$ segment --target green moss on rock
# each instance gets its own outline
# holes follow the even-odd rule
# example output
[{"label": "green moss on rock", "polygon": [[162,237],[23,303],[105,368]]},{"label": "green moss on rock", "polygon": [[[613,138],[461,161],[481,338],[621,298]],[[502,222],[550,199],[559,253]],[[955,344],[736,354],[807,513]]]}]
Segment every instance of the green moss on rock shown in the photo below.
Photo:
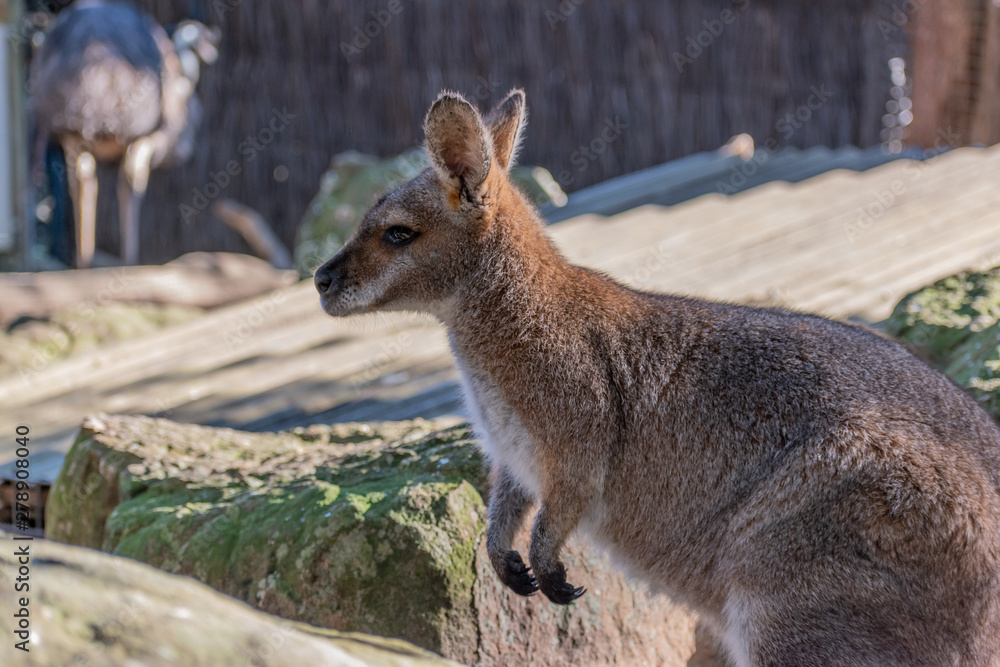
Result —
[{"label": "green moss on rock", "polygon": [[995,416],[1000,417],[1000,267],[982,272],[964,272],[945,278],[906,297],[898,304],[886,324],[886,331],[922,351],[950,377],[963,387]]},{"label": "green moss on rock", "polygon": [[942,370],[960,385],[966,388],[980,404],[995,416],[1000,418],[1000,321],[982,330],[971,332],[965,340],[948,353],[948,361]]},{"label": "green moss on rock", "polygon": [[908,295],[899,303],[886,323],[886,331],[929,352],[933,358],[947,364],[955,352],[970,336],[991,326],[1000,319],[1000,267],[984,272],[964,272],[948,277]]},{"label": "green moss on rock", "polygon": [[[568,664],[637,664],[685,665],[694,648],[694,622],[688,612],[654,599],[571,538],[562,556],[577,582],[588,585],[589,595],[573,607],[554,606],[542,597],[520,598],[504,587],[492,571],[484,546],[486,469],[468,427],[423,421],[315,426],[282,433],[251,433],[181,424],[143,417],[100,416],[87,419],[56,483],[47,512],[47,535],[147,562],[170,572],[189,575],[269,613],[322,627],[400,637],[464,663],[488,666]],[[526,551],[527,525],[516,537],[516,547]]]},{"label": "green moss on rock", "polygon": [[[476,636],[472,594],[476,544],[484,528],[484,504],[479,490],[467,480],[483,483],[483,464],[466,426],[441,429],[429,422],[318,427],[277,434],[253,434],[176,424],[156,419],[100,417],[88,421],[65,463],[48,510],[49,538],[83,544],[149,563],[167,571],[192,575],[214,588],[281,615],[316,625],[402,637],[438,651],[457,628],[473,641]],[[77,480],[96,474],[98,478],[79,493]]]},{"label": "green moss on rock", "polygon": [[140,460],[137,456],[107,445],[94,437],[94,432],[86,424],[81,430],[64,463],[60,474],[61,478],[73,480],[71,484],[55,484],[51,490],[46,509],[46,522],[49,532],[58,536],[59,541],[101,549],[107,517],[123,496],[128,497],[134,488],[130,483],[130,476],[121,472]]}]

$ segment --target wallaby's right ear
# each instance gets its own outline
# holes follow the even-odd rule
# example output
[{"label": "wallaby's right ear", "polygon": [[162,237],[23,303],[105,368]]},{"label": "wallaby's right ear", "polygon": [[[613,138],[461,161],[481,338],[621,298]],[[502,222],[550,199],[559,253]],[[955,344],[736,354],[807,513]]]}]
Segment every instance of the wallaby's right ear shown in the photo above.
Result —
[{"label": "wallaby's right ear", "polygon": [[492,149],[489,134],[476,108],[457,93],[443,92],[429,111],[425,121],[426,149],[433,165],[444,182],[456,186],[462,186],[469,191],[475,190],[487,177],[492,161]]},{"label": "wallaby's right ear", "polygon": [[517,153],[519,149],[526,116],[525,96],[523,90],[515,89],[491,111],[486,120],[493,142],[494,158],[498,165],[508,171],[516,160]]}]

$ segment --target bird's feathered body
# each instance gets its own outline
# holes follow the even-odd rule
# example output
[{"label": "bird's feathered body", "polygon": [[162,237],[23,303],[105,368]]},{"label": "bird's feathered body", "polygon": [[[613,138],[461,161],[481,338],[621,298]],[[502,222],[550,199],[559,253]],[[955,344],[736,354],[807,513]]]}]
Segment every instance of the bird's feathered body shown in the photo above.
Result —
[{"label": "bird's feathered body", "polygon": [[183,67],[181,50],[194,50],[214,61],[217,34],[194,22],[182,24],[189,33],[178,43],[148,15],[126,3],[86,0],[66,8],[55,20],[32,64],[29,87],[38,127],[37,158],[40,162],[45,142],[52,138],[64,148],[77,224],[78,266],[87,266],[93,253],[97,181],[94,161],[121,165],[119,191],[123,254],[126,263],[136,263],[138,256],[138,208],[148,183],[149,170],[166,163],[186,161],[194,149],[194,133],[201,115],[201,106],[194,93],[199,69]]},{"label": "bird's feathered body", "polygon": [[89,141],[114,140],[122,146],[154,131],[161,121],[161,83],[163,56],[154,34],[159,32],[165,41],[166,33],[146,16],[125,5],[109,5],[105,10],[100,5],[68,9],[56,19],[34,66],[33,88],[35,109],[57,133],[74,132]]}]

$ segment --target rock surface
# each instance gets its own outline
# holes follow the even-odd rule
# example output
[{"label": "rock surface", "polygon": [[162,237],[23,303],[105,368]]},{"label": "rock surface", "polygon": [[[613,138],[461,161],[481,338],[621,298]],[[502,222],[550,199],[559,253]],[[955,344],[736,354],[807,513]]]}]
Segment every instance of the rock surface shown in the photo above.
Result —
[{"label": "rock surface", "polygon": [[177,424],[148,418],[99,416],[86,421],[53,490],[47,512],[47,537],[136,558],[171,572],[187,574],[270,613],[327,628],[399,637],[466,664],[491,665],[624,664],[685,665],[695,650],[695,618],[662,598],[651,598],[576,540],[569,545],[564,558],[577,583],[588,586],[590,592],[572,607],[557,607],[541,597],[519,598],[501,586],[489,566],[483,543],[485,468],[467,427],[423,422],[316,426],[281,434],[257,434]]},{"label": "rock surface", "polygon": [[190,306],[148,303],[109,303],[80,308],[63,309],[44,318],[27,318],[0,332],[0,377],[29,374],[42,369],[51,363],[110,343],[137,338],[168,326],[192,320],[203,313],[202,309]]},{"label": "rock surface", "polygon": [[[396,157],[384,159],[352,151],[345,152],[334,157],[328,170],[321,179],[319,192],[313,199],[298,231],[295,253],[295,264],[303,277],[308,276],[321,263],[333,255],[360,222],[364,214],[377,198],[420,173],[429,165],[423,148],[413,148]],[[548,171],[541,167],[515,166],[511,172],[512,179],[536,205],[551,204],[562,207],[568,198]]]},{"label": "rock surface", "polygon": [[0,582],[12,588],[20,566],[13,555],[16,549],[27,544],[30,552],[28,604],[29,640],[27,653],[16,648],[22,637],[13,636],[12,616],[19,608],[10,594],[0,596],[4,622],[0,624],[0,664],[33,667],[185,666],[190,667],[295,667],[318,665],[337,667],[426,667],[458,665],[398,640],[321,629],[264,614],[191,579],[165,573],[144,564],[46,540],[16,541],[0,532]]},{"label": "rock surface", "polygon": [[1000,418],[1000,267],[985,272],[965,272],[947,277],[904,298],[896,307],[886,324],[886,331],[915,347],[974,397],[996,417]]}]

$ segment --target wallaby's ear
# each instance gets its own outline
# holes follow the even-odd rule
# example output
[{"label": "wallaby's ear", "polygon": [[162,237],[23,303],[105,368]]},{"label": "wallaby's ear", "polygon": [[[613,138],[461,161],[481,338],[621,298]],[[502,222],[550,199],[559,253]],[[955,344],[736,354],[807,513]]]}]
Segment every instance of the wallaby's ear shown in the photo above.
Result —
[{"label": "wallaby's ear", "polygon": [[493,155],[498,165],[507,171],[515,163],[521,140],[522,132],[526,119],[525,93],[520,89],[515,89],[491,111],[486,121],[493,143]]},{"label": "wallaby's ear", "polygon": [[477,110],[459,94],[445,91],[441,95],[428,112],[425,122],[426,148],[432,163],[442,178],[447,182],[456,180],[468,190],[474,190],[486,179],[492,162],[492,149],[489,134]]}]

